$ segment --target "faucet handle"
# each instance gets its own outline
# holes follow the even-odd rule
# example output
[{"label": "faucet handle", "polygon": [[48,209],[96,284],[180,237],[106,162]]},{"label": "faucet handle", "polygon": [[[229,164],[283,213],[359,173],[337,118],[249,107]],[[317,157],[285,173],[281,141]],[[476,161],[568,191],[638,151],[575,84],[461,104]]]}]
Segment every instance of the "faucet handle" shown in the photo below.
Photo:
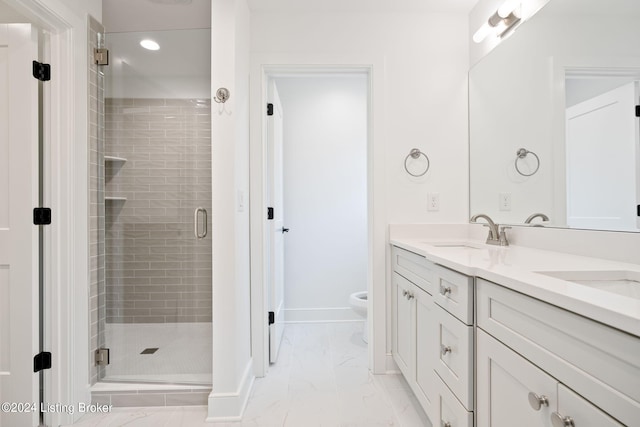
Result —
[{"label": "faucet handle", "polygon": [[499,226],[499,236],[500,246],[508,246],[509,244],[506,233],[506,230],[513,228],[510,226]]}]

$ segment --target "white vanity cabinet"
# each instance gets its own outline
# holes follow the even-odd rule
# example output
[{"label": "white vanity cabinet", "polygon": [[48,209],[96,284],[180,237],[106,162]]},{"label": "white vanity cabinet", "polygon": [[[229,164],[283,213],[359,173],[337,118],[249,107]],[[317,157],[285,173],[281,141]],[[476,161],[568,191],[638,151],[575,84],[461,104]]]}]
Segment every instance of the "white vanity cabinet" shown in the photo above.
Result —
[{"label": "white vanity cabinet", "polygon": [[472,287],[468,277],[434,264],[426,258],[393,246],[392,251],[392,264],[394,271],[392,279],[393,330],[392,349],[393,357],[426,413],[435,425],[441,424],[453,427],[473,427],[473,371],[473,340],[472,311],[469,307],[473,300]]},{"label": "white vanity cabinet", "polygon": [[476,291],[477,301],[477,427],[529,426],[578,427],[639,426],[640,419],[640,339],[626,333],[482,279],[477,279]]},{"label": "white vanity cabinet", "polygon": [[433,372],[434,361],[433,350],[435,346],[435,330],[433,318],[434,305],[430,294],[398,274],[393,273],[393,299],[394,311],[393,334],[393,358],[411,387],[416,397],[427,414],[430,415],[432,411],[432,403],[435,395],[434,370]]},{"label": "white vanity cabinet", "polygon": [[624,427],[598,408],[510,349],[480,329],[477,336],[478,404],[477,414],[478,420],[477,427],[510,427],[514,425],[521,427]]}]

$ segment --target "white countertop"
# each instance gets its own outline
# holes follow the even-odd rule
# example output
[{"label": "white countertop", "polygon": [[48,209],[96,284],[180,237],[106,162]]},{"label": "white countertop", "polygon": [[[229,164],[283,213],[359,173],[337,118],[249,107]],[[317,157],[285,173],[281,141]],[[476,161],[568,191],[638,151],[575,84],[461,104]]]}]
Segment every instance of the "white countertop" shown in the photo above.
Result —
[{"label": "white countertop", "polygon": [[[525,294],[640,337],[640,299],[621,295],[537,273],[543,271],[628,271],[640,274],[640,265],[619,262],[513,245],[506,247],[487,245],[482,241],[462,239],[395,238],[391,237],[390,244],[423,256],[435,263],[471,276],[477,276]],[[477,248],[447,247],[433,246],[441,243],[469,243]]]}]

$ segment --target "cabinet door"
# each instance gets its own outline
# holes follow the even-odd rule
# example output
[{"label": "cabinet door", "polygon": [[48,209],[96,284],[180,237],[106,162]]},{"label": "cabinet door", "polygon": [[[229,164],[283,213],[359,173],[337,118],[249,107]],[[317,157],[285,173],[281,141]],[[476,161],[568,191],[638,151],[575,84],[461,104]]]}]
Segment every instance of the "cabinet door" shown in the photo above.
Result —
[{"label": "cabinet door", "polygon": [[[551,377],[483,331],[478,328],[477,333],[477,407],[478,427],[551,427],[551,414],[557,411],[557,382]],[[535,395],[546,402],[535,408]]]},{"label": "cabinet door", "polygon": [[435,374],[434,370],[435,358],[434,348],[437,346],[434,312],[437,308],[433,301],[433,297],[429,294],[415,287],[416,333],[416,368],[415,372],[416,388],[416,396],[426,413],[431,417],[432,405],[435,395]]},{"label": "cabinet door", "polygon": [[623,424],[619,423],[610,417],[595,406],[560,383],[558,389],[558,409],[556,413],[551,415],[559,421],[569,418],[573,421],[575,427],[623,427]]},{"label": "cabinet door", "polygon": [[409,382],[413,381],[414,363],[414,346],[415,338],[413,325],[415,324],[415,312],[413,308],[415,304],[413,298],[411,298],[413,286],[410,282],[396,273],[393,274],[394,306],[394,318],[393,357],[405,377]]}]

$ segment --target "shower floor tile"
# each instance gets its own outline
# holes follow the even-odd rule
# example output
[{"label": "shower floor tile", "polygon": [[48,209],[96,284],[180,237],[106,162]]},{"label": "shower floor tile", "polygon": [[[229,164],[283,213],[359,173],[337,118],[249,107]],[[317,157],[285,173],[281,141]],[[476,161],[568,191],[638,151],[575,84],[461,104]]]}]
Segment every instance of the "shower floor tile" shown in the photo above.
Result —
[{"label": "shower floor tile", "polygon": [[267,377],[256,379],[242,422],[233,423],[205,423],[207,407],[116,408],[109,414],[86,416],[74,425],[84,427],[101,427],[126,425],[133,427],[155,426],[174,427],[218,427],[325,426],[338,427],[347,426],[364,427],[387,426],[411,427],[430,426],[429,422],[402,375],[374,375],[369,372],[367,346],[361,339],[362,323],[340,323],[290,324],[286,326],[278,362],[271,366]]},{"label": "shower floor tile", "polygon": [[103,381],[114,381],[161,382],[183,384],[211,384],[212,354],[212,323],[165,323],[163,324],[105,324],[105,335],[107,346],[110,350],[110,364],[106,366]]}]

